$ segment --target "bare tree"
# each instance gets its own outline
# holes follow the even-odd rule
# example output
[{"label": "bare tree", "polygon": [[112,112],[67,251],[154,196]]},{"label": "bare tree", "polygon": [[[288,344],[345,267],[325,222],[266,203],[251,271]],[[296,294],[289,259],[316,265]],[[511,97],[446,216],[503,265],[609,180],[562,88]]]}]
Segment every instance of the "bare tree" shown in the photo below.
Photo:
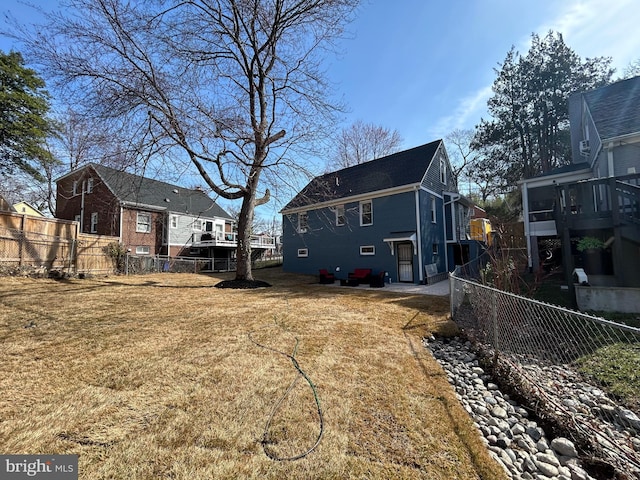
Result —
[{"label": "bare tree", "polygon": [[630,62],[624,70],[621,79],[628,79],[640,75],[640,59],[637,59],[637,60]]},{"label": "bare tree", "polygon": [[478,157],[477,152],[472,149],[472,144],[475,133],[473,129],[456,129],[448,134],[445,138],[446,145],[450,147],[447,149],[450,159],[452,174],[457,185],[462,180],[468,177],[468,169],[470,165],[476,161]]},{"label": "bare tree", "polygon": [[283,168],[295,166],[296,146],[307,147],[321,130],[330,125],[338,105],[333,102],[321,68],[323,54],[342,33],[344,25],[352,16],[359,0],[186,0],[182,1],[66,0],[61,11],[47,15],[47,25],[30,35],[24,29],[19,32],[29,51],[66,97],[102,119],[119,119],[128,125],[142,158],[153,158],[153,152],[161,152],[163,158],[188,159],[214,193],[226,199],[242,201],[239,219],[236,281],[252,281],[250,236],[255,206],[269,202],[270,190],[261,186],[261,179],[271,170],[274,179]]},{"label": "bare tree", "polygon": [[336,140],[336,149],[332,159],[327,167],[333,170],[345,168],[356,165],[394,153],[400,150],[403,140],[398,131],[389,129],[369,123],[365,123],[359,120],[348,127],[343,129]]}]

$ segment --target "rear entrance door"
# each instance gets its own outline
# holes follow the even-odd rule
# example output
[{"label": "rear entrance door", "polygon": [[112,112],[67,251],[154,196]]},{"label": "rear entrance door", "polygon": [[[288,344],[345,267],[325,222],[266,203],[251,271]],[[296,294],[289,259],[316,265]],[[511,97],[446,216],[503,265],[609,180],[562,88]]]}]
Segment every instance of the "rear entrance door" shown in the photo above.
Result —
[{"label": "rear entrance door", "polygon": [[402,282],[413,282],[413,248],[411,243],[399,243],[397,246],[397,255],[398,263],[399,281]]}]

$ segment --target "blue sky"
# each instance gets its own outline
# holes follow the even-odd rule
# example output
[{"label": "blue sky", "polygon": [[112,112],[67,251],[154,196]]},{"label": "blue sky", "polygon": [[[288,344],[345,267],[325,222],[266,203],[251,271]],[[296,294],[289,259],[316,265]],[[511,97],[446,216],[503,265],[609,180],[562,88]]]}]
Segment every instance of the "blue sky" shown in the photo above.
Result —
[{"label": "blue sky", "polygon": [[[340,43],[340,56],[327,59],[328,74],[335,86],[337,94],[342,96],[350,110],[343,120],[345,125],[360,120],[398,130],[404,139],[404,147],[409,148],[446,136],[454,128],[473,128],[486,113],[486,102],[490,95],[496,69],[513,44],[522,54],[527,52],[531,33],[545,34],[551,29],[563,33],[566,44],[582,57],[609,56],[620,74],[630,62],[640,59],[640,9],[635,0],[364,0],[356,20],[349,27],[349,37]],[[34,12],[23,6],[20,0],[4,0],[0,9],[1,14],[10,12],[21,21],[29,22]],[[0,37],[0,48],[6,51],[13,46],[10,40]],[[54,2],[33,0],[32,3],[47,6]]]},{"label": "blue sky", "polygon": [[[486,114],[486,103],[491,94],[491,87],[496,75],[494,71],[513,45],[522,54],[527,52],[532,32],[544,35],[550,30],[561,32],[567,45],[582,58],[601,56],[611,56],[618,75],[633,61],[640,59],[640,9],[636,0],[363,0],[356,20],[350,25],[348,38],[340,42],[340,56],[327,58],[327,72],[337,91],[349,107],[349,112],[344,118],[344,126],[359,120],[398,130],[404,140],[403,148],[410,148],[444,137],[455,128],[473,128]],[[34,13],[20,4],[21,0],[3,0],[0,13],[10,12],[19,20],[28,23]],[[0,36],[0,49],[20,48],[9,40]],[[45,7],[54,2],[43,0],[30,0]],[[289,199],[279,199],[280,207]],[[277,210],[278,205],[269,203]]]},{"label": "blue sky", "polygon": [[362,6],[360,15],[351,26],[353,38],[342,43],[344,53],[339,60],[332,62],[330,73],[351,109],[347,122],[358,119],[398,130],[405,140],[405,148],[416,146],[445,136],[455,128],[473,128],[486,113],[486,103],[491,94],[491,86],[496,76],[494,71],[512,46],[522,53],[526,53],[532,33],[545,34],[551,29],[563,33],[566,44],[582,57],[610,56],[620,75],[629,63],[640,58],[640,36],[637,31],[640,20],[640,8],[635,0],[458,0],[436,1],[412,0],[371,0]]}]

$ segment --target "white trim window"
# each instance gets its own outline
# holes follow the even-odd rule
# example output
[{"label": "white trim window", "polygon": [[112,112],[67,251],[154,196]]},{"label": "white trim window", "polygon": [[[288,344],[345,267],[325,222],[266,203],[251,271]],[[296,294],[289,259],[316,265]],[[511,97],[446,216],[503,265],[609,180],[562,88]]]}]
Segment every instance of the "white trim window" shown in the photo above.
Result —
[{"label": "white trim window", "polygon": [[437,243],[433,243],[432,246],[432,255],[435,256],[439,255],[439,246]]},{"label": "white trim window", "polygon": [[98,218],[98,214],[97,212],[93,212],[92,214],[91,212],[91,218],[90,231],[91,233],[95,233],[97,232]]},{"label": "white trim window", "polygon": [[93,192],[94,184],[94,179],[91,177],[90,176],[87,180],[86,189],[86,193],[88,194]]},{"label": "white trim window", "polygon": [[194,231],[202,231],[203,227],[203,221],[200,219],[194,219],[192,225],[193,232]]},{"label": "white trim window", "polygon": [[173,228],[177,228],[178,226],[178,216],[176,215],[171,215],[170,220],[170,227]]},{"label": "white trim window", "polygon": [[431,199],[431,222],[436,224],[437,220],[436,199],[436,198],[432,196]]},{"label": "white trim window", "polygon": [[73,181],[72,191],[72,195],[74,195],[74,196],[78,194],[78,181],[76,180]]},{"label": "white trim window", "polygon": [[440,181],[441,183],[446,185],[447,181],[446,174],[446,163],[443,157],[440,160]]},{"label": "white trim window", "polygon": [[136,228],[136,232],[146,233],[150,233],[151,231],[152,222],[150,213],[139,212],[137,213]]},{"label": "white trim window", "polygon": [[148,246],[136,246],[136,248],[135,253],[138,255],[148,255],[150,252],[150,247]]},{"label": "white trim window", "polygon": [[302,212],[298,213],[298,219],[297,232],[300,233],[306,233],[308,230],[308,214],[305,210],[305,212]]},{"label": "white trim window", "polygon": [[371,256],[375,255],[375,246],[373,245],[368,245],[364,246],[360,246],[360,255],[365,256]]},{"label": "white trim window", "polygon": [[373,209],[371,200],[370,200],[360,202],[360,209],[359,207],[360,215],[360,226],[366,226],[373,225]]},{"label": "white trim window", "polygon": [[309,257],[308,256],[308,249],[306,248],[301,248],[297,250],[297,256],[301,258]]},{"label": "white trim window", "polygon": [[345,206],[343,205],[339,205],[335,207],[336,222],[336,226],[344,226],[346,222],[345,217]]}]

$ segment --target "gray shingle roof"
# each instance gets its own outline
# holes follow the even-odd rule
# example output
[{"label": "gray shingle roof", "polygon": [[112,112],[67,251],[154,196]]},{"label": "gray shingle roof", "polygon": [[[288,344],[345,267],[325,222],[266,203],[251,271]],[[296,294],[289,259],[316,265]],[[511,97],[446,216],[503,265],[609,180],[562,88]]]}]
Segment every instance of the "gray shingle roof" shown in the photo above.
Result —
[{"label": "gray shingle roof", "polygon": [[442,140],[438,140],[427,144],[354,166],[329,173],[314,178],[284,207],[283,211],[295,208],[312,205],[337,199],[355,196],[408,185],[420,184]]},{"label": "gray shingle roof", "polygon": [[132,205],[157,207],[172,212],[213,218],[214,217],[231,219],[232,217],[202,191],[189,189],[125,172],[97,164],[91,164],[91,166],[119,200]]},{"label": "gray shingle roof", "polygon": [[590,91],[582,93],[588,106],[601,139],[604,140],[628,134],[640,132],[640,76],[624,80]]}]

